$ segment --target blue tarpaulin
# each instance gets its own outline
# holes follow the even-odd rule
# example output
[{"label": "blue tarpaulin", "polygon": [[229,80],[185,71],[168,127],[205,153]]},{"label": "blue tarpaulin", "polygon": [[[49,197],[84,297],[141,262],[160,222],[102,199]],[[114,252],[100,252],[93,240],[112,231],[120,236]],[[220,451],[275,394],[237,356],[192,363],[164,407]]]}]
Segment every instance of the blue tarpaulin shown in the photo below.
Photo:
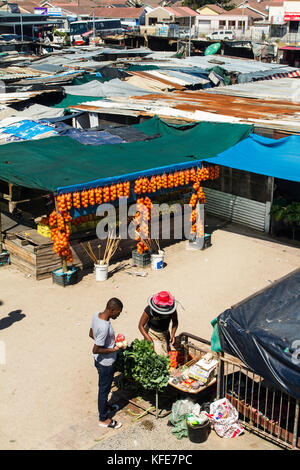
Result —
[{"label": "blue tarpaulin", "polygon": [[29,120],[23,120],[7,126],[0,129],[0,133],[2,133],[2,136],[8,135],[7,140],[9,141],[30,140],[38,138],[47,137],[53,135],[57,135],[57,132],[51,127],[46,124],[44,124]]},{"label": "blue tarpaulin", "polygon": [[276,140],[253,134],[215,157],[203,160],[208,162],[240,170],[274,177],[291,181],[300,182],[300,136],[295,135]]}]

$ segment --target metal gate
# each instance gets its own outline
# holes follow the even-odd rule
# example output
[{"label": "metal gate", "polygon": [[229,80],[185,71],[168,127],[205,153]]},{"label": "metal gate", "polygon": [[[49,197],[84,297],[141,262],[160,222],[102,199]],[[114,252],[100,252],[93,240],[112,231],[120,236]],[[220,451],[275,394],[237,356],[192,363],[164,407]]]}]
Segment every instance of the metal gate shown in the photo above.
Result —
[{"label": "metal gate", "polygon": [[262,377],[252,372],[241,362],[237,359],[231,357],[219,355],[219,366],[217,384],[217,399],[226,397],[239,412],[239,420],[245,428],[283,447],[290,449],[300,449],[300,435],[298,434],[299,414],[299,401],[267,384]]},{"label": "metal gate", "polygon": [[238,223],[262,231],[269,232],[270,216],[270,211],[271,203],[269,202],[263,203],[227,193],[204,187],[203,189],[205,194],[206,200],[205,209],[212,214],[227,219],[232,222]]}]

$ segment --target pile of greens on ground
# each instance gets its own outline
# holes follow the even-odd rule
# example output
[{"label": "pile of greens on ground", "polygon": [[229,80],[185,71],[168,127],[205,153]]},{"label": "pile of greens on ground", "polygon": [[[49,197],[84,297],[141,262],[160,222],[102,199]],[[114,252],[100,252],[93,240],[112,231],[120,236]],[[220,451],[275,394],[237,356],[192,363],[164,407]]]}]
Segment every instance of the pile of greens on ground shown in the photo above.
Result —
[{"label": "pile of greens on ground", "polygon": [[128,349],[118,351],[118,357],[116,367],[118,371],[122,372],[125,378],[133,379],[139,386],[146,390],[155,390],[162,391],[167,386],[169,377],[169,369],[170,365],[169,358],[155,353],[151,344],[145,340],[141,340],[135,339]]}]

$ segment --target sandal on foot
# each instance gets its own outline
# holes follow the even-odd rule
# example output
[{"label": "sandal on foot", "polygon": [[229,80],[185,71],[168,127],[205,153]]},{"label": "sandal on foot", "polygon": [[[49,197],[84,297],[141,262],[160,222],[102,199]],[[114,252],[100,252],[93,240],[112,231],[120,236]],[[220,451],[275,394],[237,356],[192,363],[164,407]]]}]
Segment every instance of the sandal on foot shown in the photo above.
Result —
[{"label": "sandal on foot", "polygon": [[111,419],[110,423],[107,425],[108,424],[99,423],[99,426],[102,427],[112,428],[117,429],[121,427],[122,425],[122,423],[121,422],[117,422],[116,420]]}]

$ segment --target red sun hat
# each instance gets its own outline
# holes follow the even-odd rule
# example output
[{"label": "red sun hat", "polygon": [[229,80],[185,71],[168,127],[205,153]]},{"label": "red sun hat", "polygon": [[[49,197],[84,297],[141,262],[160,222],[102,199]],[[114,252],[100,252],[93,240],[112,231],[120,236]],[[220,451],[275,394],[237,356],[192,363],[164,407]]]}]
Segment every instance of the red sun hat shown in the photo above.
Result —
[{"label": "red sun hat", "polygon": [[169,292],[165,291],[162,291],[152,296],[152,300],[155,305],[163,307],[168,306],[173,306],[174,304],[175,299]]}]

